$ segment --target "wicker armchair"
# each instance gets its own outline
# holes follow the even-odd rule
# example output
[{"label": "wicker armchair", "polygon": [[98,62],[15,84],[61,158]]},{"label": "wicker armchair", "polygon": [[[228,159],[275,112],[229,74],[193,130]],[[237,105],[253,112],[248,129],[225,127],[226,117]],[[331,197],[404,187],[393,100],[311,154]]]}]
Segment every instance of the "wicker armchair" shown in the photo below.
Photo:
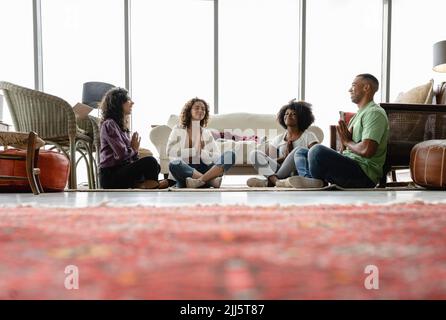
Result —
[{"label": "wicker armchair", "polygon": [[89,181],[91,181],[91,188],[95,189],[100,187],[99,183],[98,166],[99,162],[100,142],[100,128],[99,130],[100,119],[96,117],[88,115],[88,118],[82,119],[76,119],[78,127],[82,130],[85,131],[86,135],[92,139],[93,143],[91,147],[91,151],[93,154],[91,169],[92,170],[88,172],[89,176]]},{"label": "wicker armchair", "polygon": [[67,102],[60,98],[38,91],[22,87],[6,82],[0,82],[0,87],[4,92],[5,97],[9,107],[15,130],[23,132],[35,132],[45,141],[47,145],[51,145],[63,152],[70,159],[70,173],[69,188],[73,189],[77,187],[76,174],[76,168],[78,161],[76,161],[76,152],[79,152],[86,162],[88,171],[89,183],[90,188],[93,188],[93,158],[92,153],[93,139],[77,126],[75,114],[72,108]]}]

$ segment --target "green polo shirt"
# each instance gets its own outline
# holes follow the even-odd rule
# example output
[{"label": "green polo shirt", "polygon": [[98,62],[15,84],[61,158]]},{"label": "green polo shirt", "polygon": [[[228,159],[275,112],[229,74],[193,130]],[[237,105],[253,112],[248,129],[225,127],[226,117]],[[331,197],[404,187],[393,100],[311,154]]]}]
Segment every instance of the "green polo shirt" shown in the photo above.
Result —
[{"label": "green polo shirt", "polygon": [[352,139],[356,144],[366,139],[368,139],[378,142],[378,147],[376,153],[370,158],[366,158],[356,154],[349,150],[344,150],[343,154],[357,162],[366,174],[373,182],[378,183],[383,173],[383,166],[385,162],[387,149],[387,144],[389,132],[389,128],[388,119],[385,110],[374,102],[370,101],[365,107],[361,108],[351,120],[349,124],[349,129],[353,127]]}]

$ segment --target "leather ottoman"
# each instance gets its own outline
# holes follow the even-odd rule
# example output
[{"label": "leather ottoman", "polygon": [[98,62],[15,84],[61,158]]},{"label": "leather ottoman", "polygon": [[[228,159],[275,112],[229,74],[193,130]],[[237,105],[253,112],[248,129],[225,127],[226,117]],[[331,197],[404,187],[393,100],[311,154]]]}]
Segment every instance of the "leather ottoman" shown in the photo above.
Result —
[{"label": "leather ottoman", "polygon": [[410,158],[410,169],[412,180],[417,184],[424,187],[434,189],[446,189],[446,140],[429,140],[417,144],[412,148]]},{"label": "leather ottoman", "polygon": [[[40,169],[40,181],[45,192],[55,192],[64,190],[68,180],[70,165],[69,161],[65,155],[54,151],[40,150],[38,162],[36,167]],[[25,161],[0,160],[0,175],[19,176],[26,176],[26,172]],[[0,191],[16,192],[23,191],[30,191],[30,187],[28,181],[6,181],[0,180]],[[5,154],[15,154],[24,155],[27,151],[14,149],[10,149],[0,152]]]}]

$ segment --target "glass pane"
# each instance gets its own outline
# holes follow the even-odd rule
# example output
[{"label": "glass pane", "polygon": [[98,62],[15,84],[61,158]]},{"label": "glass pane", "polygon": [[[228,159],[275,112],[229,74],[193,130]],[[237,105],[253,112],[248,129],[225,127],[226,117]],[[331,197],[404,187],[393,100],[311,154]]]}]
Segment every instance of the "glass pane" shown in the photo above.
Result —
[{"label": "glass pane", "polygon": [[170,114],[179,114],[186,101],[197,96],[206,100],[213,111],[213,2],[197,0],[132,0],[132,77],[133,99],[135,103],[132,120],[134,130],[138,131],[142,136],[142,145],[147,145],[150,125],[155,124],[166,124]]},{"label": "glass pane", "polygon": [[[4,30],[1,35],[0,64],[0,81],[6,81],[26,87],[30,88],[34,88],[34,75],[33,58],[34,54],[33,43],[33,29],[32,0],[24,0],[6,1],[2,0],[0,6],[0,30]],[[0,102],[0,108],[3,107],[0,111],[0,119],[9,124],[13,124],[12,123],[6,103]],[[4,98],[0,95],[0,99]]]},{"label": "glass pane", "polygon": [[433,64],[433,44],[439,41],[446,40],[446,24],[444,21],[444,17],[446,10],[446,1],[442,0],[429,0],[423,1],[421,6],[419,1],[411,0],[393,0],[392,39],[391,85],[390,101],[394,101],[400,92],[405,92],[414,87],[427,83],[430,79],[434,79],[434,85],[437,85],[446,80],[446,74],[442,73],[437,73],[432,70]]},{"label": "glass pane", "polygon": [[124,34],[124,8],[122,0],[97,0],[93,1],[87,0],[42,0],[43,55],[44,61],[44,91],[60,97],[73,104],[81,101],[83,83],[91,81],[104,82],[123,87],[125,83]]},{"label": "glass pane", "polygon": [[[329,145],[329,125],[336,124],[339,118],[339,111],[357,111],[357,106],[351,102],[348,91],[355,76],[361,73],[372,73],[379,81],[381,77],[381,57],[382,45],[381,41],[382,29],[382,0],[312,0],[307,2],[308,15],[307,20],[306,91],[306,100],[313,104],[316,120],[315,124],[323,130],[325,135],[324,144]],[[379,103],[381,99],[380,91],[375,94],[375,101]]]},{"label": "glass pane", "polygon": [[299,23],[299,11],[298,0],[224,0],[219,2],[219,113],[240,112],[276,113],[281,106],[298,95]]}]

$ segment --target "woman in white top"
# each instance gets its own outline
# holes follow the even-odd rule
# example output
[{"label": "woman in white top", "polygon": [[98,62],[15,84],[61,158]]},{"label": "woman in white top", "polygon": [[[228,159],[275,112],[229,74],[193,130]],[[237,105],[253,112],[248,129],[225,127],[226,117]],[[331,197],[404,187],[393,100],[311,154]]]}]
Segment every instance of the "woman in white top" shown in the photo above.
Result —
[{"label": "woman in white top", "polygon": [[176,186],[180,188],[186,187],[190,188],[211,187],[220,188],[223,173],[229,169],[235,162],[235,153],[230,150],[220,155],[220,151],[210,131],[206,128],[209,117],[209,106],[203,99],[195,98],[187,102],[183,108],[180,117],[180,124],[174,127],[169,137],[167,145],[167,153],[171,161],[169,164],[170,178],[176,179]]},{"label": "woman in white top", "polygon": [[266,153],[259,150],[255,150],[250,153],[250,161],[262,176],[263,175],[268,179],[252,178],[248,179],[247,185],[251,187],[271,187],[276,186],[281,187],[288,186],[284,179],[290,177],[293,173],[297,171],[296,164],[296,157],[300,154],[295,152],[301,148],[310,148],[319,142],[316,136],[313,132],[305,130],[314,122],[314,117],[310,104],[301,100],[297,102],[293,100],[281,108],[277,115],[277,119],[281,126],[285,128],[286,132],[276,137],[270,144],[269,148]]}]

